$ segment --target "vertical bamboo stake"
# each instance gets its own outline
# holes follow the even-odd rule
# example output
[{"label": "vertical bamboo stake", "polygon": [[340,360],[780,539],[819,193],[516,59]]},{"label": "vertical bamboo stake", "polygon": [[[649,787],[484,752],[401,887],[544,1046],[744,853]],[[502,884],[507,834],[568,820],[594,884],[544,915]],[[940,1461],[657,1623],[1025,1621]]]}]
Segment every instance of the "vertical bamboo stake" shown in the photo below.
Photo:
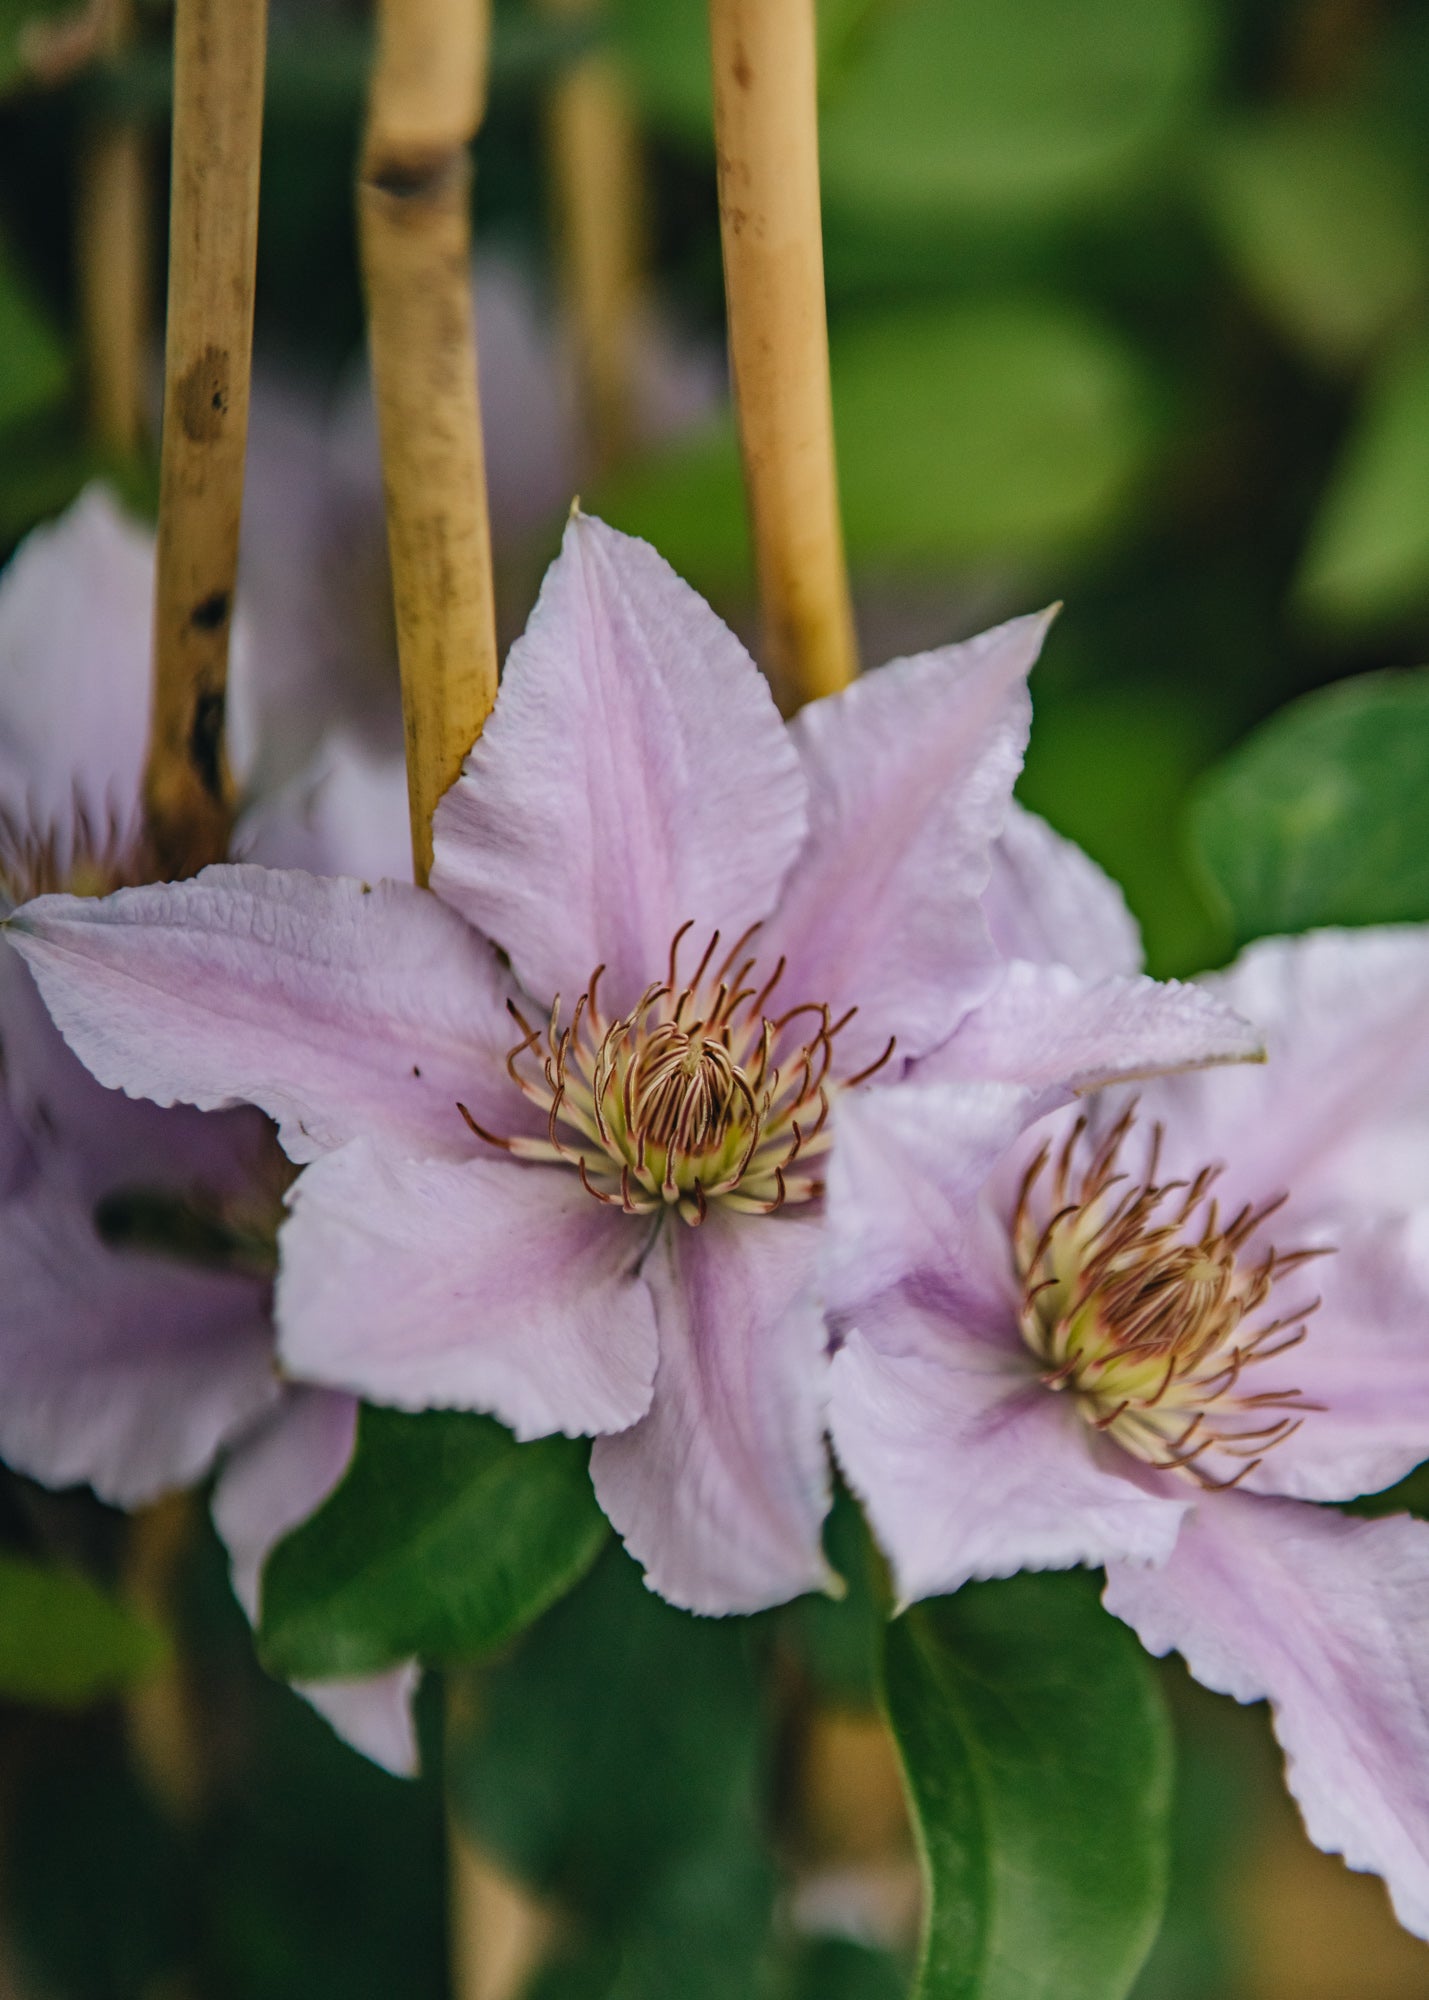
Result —
[{"label": "vertical bamboo stake", "polygon": [[[565,306],[573,329],[585,427],[597,472],[619,460],[635,442],[635,351],[644,258],[644,229],[639,140],[625,83],[610,56],[597,51],[578,60],[552,86],[547,114],[548,142]],[[573,19],[594,17],[599,0],[545,0],[548,13]]]},{"label": "vertical bamboo stake", "polygon": [[250,380],[267,0],[176,0],[173,147],[164,404],[156,578],[154,719],[144,795],[156,866],[169,875],[185,875],[225,853],[234,812],[223,740],[230,621],[237,565]]},{"label": "vertical bamboo stake", "polygon": [[818,163],[814,0],[710,0],[717,166],[731,366],[770,666],[801,701],[845,686],[856,670],[856,653],[838,507],[823,274]]},{"label": "vertical bamboo stake", "polygon": [[[149,334],[148,294],[150,249],[147,206],[148,152],[146,136],[136,123],[106,113],[96,118],[83,140],[78,170],[76,229],[78,291],[92,437],[105,450],[127,457],[138,449],[143,431],[144,372]],[[133,37],[132,0],[111,0],[104,31],[105,54],[118,55]]]},{"label": "vertical bamboo stake", "polygon": [[492,708],[498,686],[494,609],[470,271],[470,146],[483,112],[489,21],[485,0],[378,0],[378,46],[360,180],[358,211],[395,599],[416,880],[426,882],[432,859],[431,816]]}]

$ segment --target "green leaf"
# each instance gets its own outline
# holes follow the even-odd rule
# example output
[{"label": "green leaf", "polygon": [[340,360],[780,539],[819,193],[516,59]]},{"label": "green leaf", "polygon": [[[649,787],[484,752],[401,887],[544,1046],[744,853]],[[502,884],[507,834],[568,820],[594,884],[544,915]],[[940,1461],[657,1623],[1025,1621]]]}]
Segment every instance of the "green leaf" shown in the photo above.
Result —
[{"label": "green leaf", "polygon": [[1429,341],[1418,337],[1385,359],[1370,382],[1365,401],[1325,495],[1294,590],[1304,613],[1339,626],[1376,625],[1429,603]]},{"label": "green leaf", "polygon": [[622,1916],[656,1892],[661,1873],[707,1843],[756,1838],[765,1727],[752,1628],[748,1621],[697,1618],[671,1607],[644,1587],[637,1565],[613,1542],[585,1581],[526,1635],[516,1653],[481,1674],[472,1717],[449,1745],[448,1777],[454,1804],[482,1841],[527,1882],[597,1923]]},{"label": "green leaf", "polygon": [[[81,0],[0,0],[0,96],[42,80],[48,61],[62,58],[67,42],[75,48],[80,58],[93,52],[97,40],[93,31],[85,34],[87,18],[96,12]],[[66,63],[62,74],[67,74],[71,65]]]},{"label": "green leaf", "polygon": [[1148,172],[1199,97],[1208,66],[1215,19],[1203,0],[1141,0],[1132,8],[1117,0],[1017,0],[902,0],[868,6],[827,89],[820,125],[824,185],[830,205],[892,215],[1012,217],[1080,205]]},{"label": "green leaf", "polygon": [[1429,670],[1364,675],[1302,698],[1273,717],[1202,781],[1191,804],[1190,833],[1196,858],[1229,913],[1236,942],[1327,925],[1429,920]]},{"label": "green leaf", "polygon": [[288,1678],[350,1677],[378,1671],[414,1655],[435,1663],[472,1659],[502,1644],[568,1590],[590,1566],[609,1531],[590,1490],[585,1444],[558,1436],[520,1445],[493,1419],[440,1411],[419,1416],[364,1407],[353,1463],[325,1506],[277,1546],[264,1572],[259,1645],[269,1669]]},{"label": "green leaf", "polygon": [[1065,1575],[1022,1575],[1007,1582],[977,1585],[907,1612],[889,1627],[885,1659],[886,1705],[903,1760],[928,1884],[924,1947],[915,2000],[1123,2000],[1155,1937],[1166,1888],[1172,1772],[1171,1735],[1153,1672],[1132,1633],[1102,1611],[1089,1577]]},{"label": "green leaf", "polygon": [[[1110,330],[1077,311],[1054,302],[1014,299],[873,315],[836,326],[832,342],[832,384],[846,540],[852,564],[865,570],[941,577],[951,563],[1061,558],[1124,516],[1161,435],[1156,396],[1138,359]],[[712,594],[739,588],[750,573],[743,493],[734,429],[728,422],[622,474],[591,496],[594,509],[617,525],[653,541],[681,575]]]},{"label": "green leaf", "polygon": [[1429,246],[1425,237],[1426,194],[1405,161],[1379,131],[1331,112],[1280,111],[1221,135],[1209,148],[1206,183],[1212,218],[1246,283],[1269,314],[1314,357],[1331,364],[1357,361],[1411,316],[1429,292]]},{"label": "green leaf", "polygon": [[79,1707],[116,1693],[151,1674],[167,1655],[167,1642],[157,1630],[74,1572],[0,1555],[0,1697],[59,1707]]}]

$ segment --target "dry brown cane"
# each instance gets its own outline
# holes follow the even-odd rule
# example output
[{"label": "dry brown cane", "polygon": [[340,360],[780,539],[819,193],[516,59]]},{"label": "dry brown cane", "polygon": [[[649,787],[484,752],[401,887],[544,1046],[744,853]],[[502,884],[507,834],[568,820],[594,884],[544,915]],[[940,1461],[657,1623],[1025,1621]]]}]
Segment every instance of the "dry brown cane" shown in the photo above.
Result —
[{"label": "dry brown cane", "polygon": [[156,568],[154,711],[144,799],[156,873],[185,876],[227,852],[234,802],[223,741],[229,642],[237,566],[249,400],[266,28],[266,0],[177,0],[175,15],[174,120],[164,407]]}]

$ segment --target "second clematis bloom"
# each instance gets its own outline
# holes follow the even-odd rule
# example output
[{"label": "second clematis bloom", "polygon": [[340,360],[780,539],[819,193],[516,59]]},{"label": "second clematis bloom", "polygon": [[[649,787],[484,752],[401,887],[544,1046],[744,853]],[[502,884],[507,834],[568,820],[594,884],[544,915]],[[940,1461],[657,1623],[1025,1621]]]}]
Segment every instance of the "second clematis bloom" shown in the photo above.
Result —
[{"label": "second clematis bloom", "polygon": [[991,923],[1015,932],[1040,836],[1020,820],[988,889],[1030,715],[1025,683],[1047,620],[1023,618],[961,646],[897,662],[784,724],[744,647],[652,550],[578,514],[505,673],[494,715],[436,816],[432,891],[251,868],[211,868],[194,883],[128,890],[98,903],[45,898],[16,914],[12,931],[60,1027],[102,1082],[169,1102],[263,1107],[302,1172],[281,1237],[280,1354],[292,1374],[398,1406],[492,1410],[522,1435],[595,1433],[591,1470],[601,1502],[658,1591],[700,1611],[753,1610],[827,1581],[819,1534],[829,1494],[824,1438],[828,1355],[819,1276],[831,1107],[876,1074],[889,1080],[956,1031],[976,1033],[983,1074],[1000,1074],[1013,1040],[1035,1044],[1045,1088],[1253,1053],[1256,1039],[1236,1016],[1198,993],[1121,975],[1090,985],[1059,967],[1029,965],[1014,1009]]},{"label": "second clematis bloom", "polygon": [[1318,1504],[1385,1489],[1429,1457],[1429,930],[1404,928],[1264,941],[1210,987],[1266,1031],[1265,1066],[1165,1079],[1042,1119],[1032,1091],[970,1080],[956,1037],[901,1089],[843,1107],[830,1188],[833,1302],[842,1343],[832,1369],[832,1428],[837,1454],[889,1557],[904,1602],[1024,1569],[1104,1565],[1107,1604],[1157,1655],[1176,1648],[1199,1681],[1243,1701],[1269,1698],[1292,1789],[1317,1844],[1385,1877],[1400,1921],[1429,1936],[1429,1525],[1404,1517],[1360,1521]]}]

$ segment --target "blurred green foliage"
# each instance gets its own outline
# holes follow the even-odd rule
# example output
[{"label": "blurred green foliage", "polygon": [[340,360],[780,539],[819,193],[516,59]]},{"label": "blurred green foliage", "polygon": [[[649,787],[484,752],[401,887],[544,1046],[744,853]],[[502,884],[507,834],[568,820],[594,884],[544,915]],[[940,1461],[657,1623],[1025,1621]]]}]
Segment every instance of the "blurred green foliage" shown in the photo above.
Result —
[{"label": "blurred green foliage", "polygon": [[1238,942],[1320,926],[1429,921],[1429,671],[1368,675],[1295,702],[1260,728],[1201,784],[1195,798],[1190,829],[1200,860],[1228,915]]},{"label": "blurred green foliage", "polygon": [[146,1678],[166,1659],[166,1639],[151,1624],[73,1571],[0,1555],[0,1698],[65,1706],[85,1706]]}]

